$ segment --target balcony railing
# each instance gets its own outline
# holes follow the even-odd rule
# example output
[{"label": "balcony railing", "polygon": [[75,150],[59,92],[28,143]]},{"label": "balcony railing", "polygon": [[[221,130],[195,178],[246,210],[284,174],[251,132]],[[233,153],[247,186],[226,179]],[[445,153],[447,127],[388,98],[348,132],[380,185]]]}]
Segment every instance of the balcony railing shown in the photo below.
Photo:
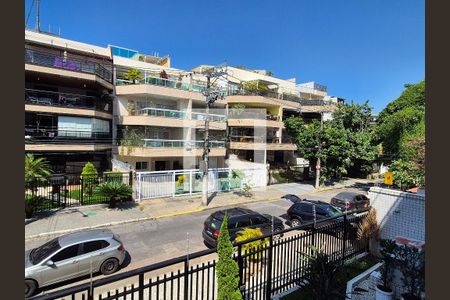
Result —
[{"label": "balcony railing", "polygon": [[[154,116],[171,118],[180,119],[188,119],[188,113],[185,111],[181,111],[168,109],[154,108],[144,108],[140,110],[139,114],[145,116]],[[227,118],[225,115],[209,114],[209,120],[215,122],[225,122]],[[191,120],[205,120],[206,114],[202,113],[192,112],[191,115]]]},{"label": "balcony railing", "polygon": [[230,136],[230,141],[234,142],[253,143],[258,143],[275,144],[279,143],[279,138],[275,137],[266,137],[265,139],[261,137],[253,136]]},{"label": "balcony railing", "polygon": [[[204,141],[197,141],[175,140],[153,139],[142,139],[142,146],[150,148],[190,148],[188,149],[195,148],[203,148],[204,144]],[[210,148],[225,148],[225,141],[209,141]]]},{"label": "balcony railing", "polygon": [[65,93],[61,93],[48,91],[44,91],[29,89],[25,89],[25,103],[28,104],[39,105],[64,107],[73,108],[92,109],[105,112],[112,113],[112,101],[102,99],[102,98],[84,95]]},{"label": "balcony railing", "polygon": [[99,132],[83,130],[71,130],[59,129],[56,127],[45,127],[29,126],[25,126],[25,143],[47,143],[56,144],[89,143],[93,143],[112,144],[112,138],[111,133]]},{"label": "balcony railing", "polygon": [[174,80],[147,76],[142,79],[136,80],[116,79],[116,85],[123,85],[142,84],[146,84],[160,86],[177,89],[183,90],[187,91],[202,92],[206,89],[206,86],[199,85],[193,84],[192,85],[188,83]]},{"label": "balcony railing", "polygon": [[250,95],[267,97],[277,99],[295,102],[299,103],[305,106],[314,106],[333,105],[337,105],[337,103],[331,101],[319,100],[307,100],[303,99],[296,94],[284,93],[280,93],[276,91],[272,90],[266,91],[257,90],[243,89],[239,89],[237,90],[229,90],[227,95]]},{"label": "balcony railing", "polygon": [[253,119],[264,120],[279,121],[281,117],[274,115],[268,114],[255,112],[249,111],[243,111],[236,109],[230,109],[229,112],[229,118],[232,119]]},{"label": "balcony railing", "polygon": [[89,60],[89,58],[83,59],[69,57],[65,57],[50,53],[46,52],[33,50],[29,49],[25,49],[25,63],[48,67],[63,69],[72,71],[92,74],[96,75],[107,81],[111,84],[113,82],[112,77],[112,65],[103,64],[93,61]]}]

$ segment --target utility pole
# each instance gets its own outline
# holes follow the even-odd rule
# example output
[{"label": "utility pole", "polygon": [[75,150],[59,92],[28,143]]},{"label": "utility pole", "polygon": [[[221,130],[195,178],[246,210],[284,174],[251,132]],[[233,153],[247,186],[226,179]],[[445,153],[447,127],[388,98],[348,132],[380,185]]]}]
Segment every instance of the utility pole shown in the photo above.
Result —
[{"label": "utility pole", "polygon": [[222,76],[227,74],[227,72],[223,70],[217,70],[214,67],[211,72],[206,75],[207,81],[207,87],[205,92],[203,93],[206,97],[205,125],[204,143],[203,152],[203,167],[202,190],[202,206],[208,206],[208,198],[209,176],[208,172],[209,166],[209,150],[210,152],[209,143],[209,111],[210,105],[216,101],[220,96],[220,91],[211,91],[211,78],[217,79]]},{"label": "utility pole", "polygon": [[[208,181],[209,157],[209,113],[210,101],[208,101],[209,95],[207,95],[206,103],[205,122],[204,145],[203,154],[204,166],[202,182],[202,205],[207,207],[208,203],[208,185],[209,185]],[[207,94],[209,94],[210,86],[210,77],[208,74],[207,79]]]},{"label": "utility pole", "polygon": [[40,0],[36,0],[36,10],[37,8],[36,17],[36,32],[40,33]]},{"label": "utility pole", "polygon": [[[316,166],[316,172],[315,185],[315,189],[318,189],[320,185],[320,177],[321,161],[319,156],[317,157]],[[323,125],[323,111],[321,107],[320,116],[320,131],[318,141],[318,152],[319,154],[321,149],[322,143],[322,138],[321,140],[322,135]]]}]

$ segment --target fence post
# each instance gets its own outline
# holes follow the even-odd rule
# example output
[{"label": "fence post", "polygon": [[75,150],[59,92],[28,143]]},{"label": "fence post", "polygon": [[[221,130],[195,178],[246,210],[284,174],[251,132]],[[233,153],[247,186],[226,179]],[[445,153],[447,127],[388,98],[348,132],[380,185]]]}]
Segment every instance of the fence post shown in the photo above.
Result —
[{"label": "fence post", "polygon": [[131,188],[133,185],[133,171],[130,171],[129,174],[129,184]]},{"label": "fence post", "polygon": [[80,204],[83,205],[84,188],[83,180],[83,176],[80,176],[80,186],[81,184],[80,193]]},{"label": "fence post", "polygon": [[267,281],[265,295],[265,299],[271,299],[272,285],[272,268],[273,248],[273,238],[272,234],[269,238],[268,256],[267,273]]},{"label": "fence post", "polygon": [[342,256],[342,260],[341,262],[343,263],[345,259],[346,242],[347,230],[347,214],[344,214],[343,229],[343,239]]},{"label": "fence post", "polygon": [[190,183],[190,196],[192,193],[193,188],[192,181],[193,176],[192,175],[193,171],[191,170],[189,171],[190,177],[189,181]]},{"label": "fence post", "polygon": [[68,180],[66,175],[64,175],[64,207],[66,207],[67,203],[68,186]]},{"label": "fence post", "polygon": [[243,267],[244,269],[242,254],[242,245],[238,245],[237,254],[237,259],[239,270],[239,277],[240,281],[239,286],[242,286],[244,284],[243,279]]},{"label": "fence post", "polygon": [[[144,273],[140,273],[139,276],[139,291],[138,289],[139,300],[143,300],[144,298]],[[151,294],[151,287],[150,289],[149,288]]]},{"label": "fence post", "polygon": [[186,256],[184,267],[184,297],[182,297],[186,300],[188,300],[188,295],[189,289],[188,284],[189,286],[189,260]]}]

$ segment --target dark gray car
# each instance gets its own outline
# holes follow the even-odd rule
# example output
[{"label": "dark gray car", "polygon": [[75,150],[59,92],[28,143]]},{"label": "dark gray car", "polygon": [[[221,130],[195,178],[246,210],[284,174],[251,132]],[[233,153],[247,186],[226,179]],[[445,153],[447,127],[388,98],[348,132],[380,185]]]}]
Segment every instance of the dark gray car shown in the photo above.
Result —
[{"label": "dark gray car", "polygon": [[335,206],[339,208],[341,211],[345,211],[349,212],[370,207],[370,199],[364,194],[360,192],[341,192],[332,198],[330,203]]},{"label": "dark gray car", "polygon": [[92,273],[100,272],[105,275],[114,273],[124,261],[126,254],[124,247],[118,236],[110,230],[90,230],[73,233],[61,236],[50,241],[39,247],[25,252],[25,296],[28,297],[34,294],[37,288],[43,287]]}]

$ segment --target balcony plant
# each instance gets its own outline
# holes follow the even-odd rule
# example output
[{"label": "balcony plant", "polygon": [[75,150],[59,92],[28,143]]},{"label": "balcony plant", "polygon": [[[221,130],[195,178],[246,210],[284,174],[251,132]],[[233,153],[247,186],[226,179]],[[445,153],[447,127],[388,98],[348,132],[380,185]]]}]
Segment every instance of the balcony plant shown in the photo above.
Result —
[{"label": "balcony plant", "polygon": [[134,69],[130,69],[124,74],[124,78],[131,81],[136,84],[140,82],[138,81],[143,79],[143,75],[142,77],[140,70]]},{"label": "balcony plant", "polygon": [[110,181],[101,184],[96,187],[95,192],[100,196],[105,197],[109,199],[109,208],[115,208],[118,201],[122,201],[131,197],[132,195],[132,188],[128,185],[121,182],[114,181]]},{"label": "balcony plant", "polygon": [[376,208],[371,208],[367,215],[364,218],[361,223],[358,224],[357,235],[358,240],[361,240],[368,244],[369,250],[371,254],[379,257],[380,256],[378,244],[380,235],[380,226],[378,226]]},{"label": "balcony plant", "polygon": [[418,249],[414,247],[406,245],[401,245],[403,246],[399,246],[398,252],[399,262],[399,268],[402,274],[402,282],[407,291],[401,295],[403,300],[421,300],[421,295],[424,290],[425,274],[425,256],[424,251]]},{"label": "balcony plant", "polygon": [[383,264],[381,272],[381,284],[377,284],[375,290],[375,300],[388,300],[392,299],[393,295],[393,290],[391,286],[392,281],[393,277],[393,271],[397,264],[396,256],[398,250],[398,246],[395,241],[385,239],[380,241],[380,250],[383,260]]},{"label": "balcony plant", "polygon": [[252,92],[266,92],[270,91],[269,87],[263,84],[259,83],[255,81],[247,81],[249,82],[244,82],[242,86],[243,86],[244,90],[246,90]]}]

